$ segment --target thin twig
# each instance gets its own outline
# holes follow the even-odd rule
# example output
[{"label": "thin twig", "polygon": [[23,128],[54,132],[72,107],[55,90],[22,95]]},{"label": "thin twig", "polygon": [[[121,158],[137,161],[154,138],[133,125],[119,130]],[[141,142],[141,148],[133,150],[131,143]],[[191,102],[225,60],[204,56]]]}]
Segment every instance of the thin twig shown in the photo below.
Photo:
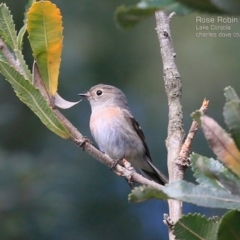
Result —
[{"label": "thin twig", "polygon": [[[166,141],[166,145],[168,153],[168,162],[169,182],[172,182],[183,179],[184,171],[181,165],[176,164],[182,145],[184,137],[183,122],[183,118],[181,102],[181,90],[182,86],[181,82],[181,78],[176,65],[175,59],[176,55],[174,51],[171,37],[170,26],[170,21],[173,15],[172,13],[169,17],[165,11],[159,11],[155,13],[156,19],[156,29],[159,40],[160,46],[163,65],[163,69],[165,88],[166,93],[167,93],[169,109],[168,135]],[[175,200],[168,200],[169,208],[169,215],[170,219],[173,224],[181,217],[182,213],[182,202]],[[175,239],[171,228],[169,228],[169,239],[171,240]]]},{"label": "thin twig", "polygon": [[[193,139],[199,127],[198,123],[194,120],[193,121],[188,133],[187,138],[186,138],[179,154],[179,157],[177,161],[175,162],[181,166],[185,167],[189,167],[190,163],[189,161],[190,151],[192,145]],[[205,114],[207,110],[209,102],[208,100],[204,99],[204,100],[200,109],[198,110],[202,113],[200,114]]]}]

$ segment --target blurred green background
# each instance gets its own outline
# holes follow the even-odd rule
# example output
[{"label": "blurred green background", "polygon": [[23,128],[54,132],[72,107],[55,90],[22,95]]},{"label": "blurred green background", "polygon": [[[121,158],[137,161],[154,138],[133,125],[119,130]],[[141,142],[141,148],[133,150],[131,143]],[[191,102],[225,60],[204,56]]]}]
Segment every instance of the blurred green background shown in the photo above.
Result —
[{"label": "blurred green background", "polygon": [[[163,213],[168,213],[167,203],[155,200],[137,204],[130,204],[127,199],[130,189],[124,179],[118,177],[108,169],[70,142],[59,138],[47,129],[29,109],[19,101],[8,83],[0,75],[0,240],[70,240],[88,240],[111,239],[143,240],[168,239],[166,226],[162,223]],[[167,131],[168,110],[162,75],[162,65],[158,40],[155,30],[155,18],[151,17],[130,30],[125,31],[117,28],[113,18],[113,13],[117,6],[135,4],[134,0],[104,0],[100,1],[78,0],[55,0],[54,2],[61,10],[63,16],[64,34],[64,45],[59,83],[59,93],[68,101],[78,101],[78,93],[86,91],[92,86],[99,83],[112,84],[122,89],[126,95],[133,113],[144,130],[154,163],[167,175],[165,142]],[[184,115],[184,127],[187,132],[191,123],[190,113],[199,108],[204,97],[210,100],[208,115],[212,116],[225,128],[222,113],[224,101],[223,88],[231,84],[240,95],[239,75],[240,43],[238,38],[196,38],[196,16],[208,16],[198,13],[182,17],[176,16],[172,19],[171,27],[174,46],[177,54],[177,62],[183,84],[183,94],[182,99]],[[90,114],[90,105],[85,100],[73,108],[62,112],[85,136],[91,138],[88,125]],[[11,10],[18,31],[22,25],[26,0],[5,0]],[[206,156],[213,156],[200,130],[195,138],[192,150]],[[214,209],[207,209],[185,204],[183,212],[197,211],[210,216],[223,213]],[[24,48],[27,63],[31,66],[33,60],[26,37]],[[230,24],[232,32],[240,32],[240,24]],[[189,169],[185,177],[189,181],[195,181]]]}]

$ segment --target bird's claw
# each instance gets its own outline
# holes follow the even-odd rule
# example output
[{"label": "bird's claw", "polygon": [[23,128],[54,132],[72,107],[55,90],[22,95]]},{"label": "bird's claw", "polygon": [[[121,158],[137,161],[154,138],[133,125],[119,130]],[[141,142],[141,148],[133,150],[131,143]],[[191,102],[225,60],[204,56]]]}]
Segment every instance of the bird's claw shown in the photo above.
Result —
[{"label": "bird's claw", "polygon": [[171,229],[173,228],[174,224],[173,220],[172,220],[168,214],[164,214],[163,218],[165,219],[163,221],[165,224],[166,225]]},{"label": "bird's claw", "polygon": [[111,164],[110,168],[112,171],[116,166],[118,164],[124,159],[122,158],[115,160],[112,161],[112,166]]}]

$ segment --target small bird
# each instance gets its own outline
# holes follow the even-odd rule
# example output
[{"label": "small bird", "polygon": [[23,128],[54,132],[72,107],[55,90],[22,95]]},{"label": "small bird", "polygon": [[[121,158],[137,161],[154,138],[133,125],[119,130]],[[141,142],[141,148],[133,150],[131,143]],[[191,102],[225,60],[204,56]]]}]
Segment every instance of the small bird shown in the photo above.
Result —
[{"label": "small bird", "polygon": [[138,123],[134,118],[129,108],[126,97],[122,91],[114,86],[100,84],[92,87],[88,92],[80,94],[79,95],[87,98],[91,106],[90,129],[93,137],[98,145],[101,151],[108,155],[108,156],[114,160],[120,160],[124,158],[131,163],[132,166],[140,169],[147,178],[163,185],[168,182],[167,178],[153,165],[148,147],[145,141],[145,137]]}]

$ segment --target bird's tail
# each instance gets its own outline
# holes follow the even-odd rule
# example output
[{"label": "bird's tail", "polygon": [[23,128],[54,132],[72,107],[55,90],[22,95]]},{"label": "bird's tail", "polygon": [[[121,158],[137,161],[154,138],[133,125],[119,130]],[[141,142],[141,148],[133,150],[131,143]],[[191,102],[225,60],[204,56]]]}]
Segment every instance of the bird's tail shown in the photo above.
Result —
[{"label": "bird's tail", "polygon": [[162,185],[166,185],[164,184],[168,183],[168,178],[155,167],[151,161],[148,161],[148,162],[151,167],[153,171],[150,172],[143,169],[141,169],[141,170],[145,176],[149,179],[154,181]]}]

